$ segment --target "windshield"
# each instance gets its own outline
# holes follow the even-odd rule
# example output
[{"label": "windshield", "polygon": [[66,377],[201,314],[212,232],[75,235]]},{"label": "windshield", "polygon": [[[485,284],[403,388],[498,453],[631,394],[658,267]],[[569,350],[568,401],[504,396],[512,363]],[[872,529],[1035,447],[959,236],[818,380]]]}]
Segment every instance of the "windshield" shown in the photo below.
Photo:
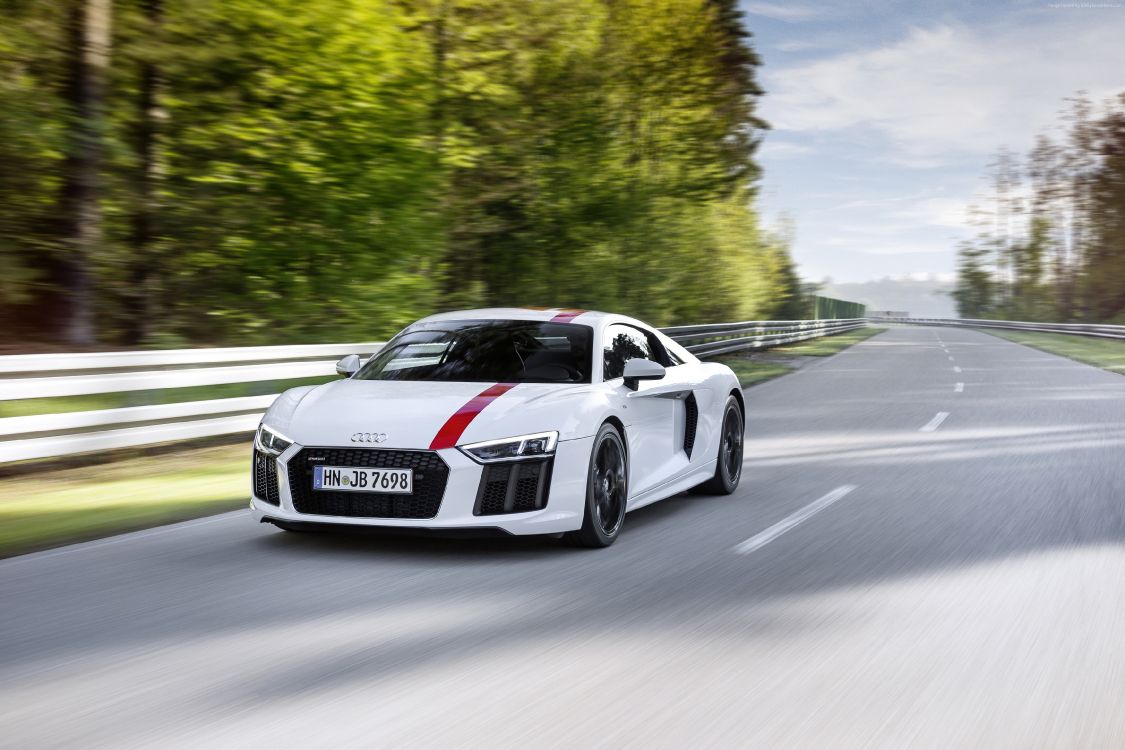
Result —
[{"label": "windshield", "polygon": [[416,324],[396,336],[353,377],[362,380],[410,380],[417,381],[590,383],[592,329],[585,325],[513,320],[462,320]]}]

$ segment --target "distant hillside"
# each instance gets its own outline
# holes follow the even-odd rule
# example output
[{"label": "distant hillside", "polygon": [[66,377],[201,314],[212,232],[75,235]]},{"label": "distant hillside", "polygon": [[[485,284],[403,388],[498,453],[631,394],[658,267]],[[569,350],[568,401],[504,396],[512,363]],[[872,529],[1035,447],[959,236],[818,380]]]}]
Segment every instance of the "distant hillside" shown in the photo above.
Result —
[{"label": "distant hillside", "polygon": [[931,276],[920,278],[889,278],[857,283],[842,283],[826,282],[820,293],[829,296],[863,303],[871,310],[896,310],[907,311],[911,316],[920,317],[949,318],[956,317],[955,305],[949,294],[954,286],[954,281]]}]

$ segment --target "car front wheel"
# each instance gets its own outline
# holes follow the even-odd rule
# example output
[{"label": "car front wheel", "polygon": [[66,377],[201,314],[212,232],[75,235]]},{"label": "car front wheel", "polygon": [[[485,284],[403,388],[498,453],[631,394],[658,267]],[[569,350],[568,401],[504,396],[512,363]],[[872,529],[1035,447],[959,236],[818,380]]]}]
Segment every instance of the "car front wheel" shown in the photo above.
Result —
[{"label": "car front wheel", "polygon": [[596,548],[609,546],[617,538],[624,519],[628,494],[628,471],[627,456],[622,436],[613,425],[608,423],[602,426],[594,440],[588,474],[584,520],[581,528],[566,535],[565,539],[576,546]]}]

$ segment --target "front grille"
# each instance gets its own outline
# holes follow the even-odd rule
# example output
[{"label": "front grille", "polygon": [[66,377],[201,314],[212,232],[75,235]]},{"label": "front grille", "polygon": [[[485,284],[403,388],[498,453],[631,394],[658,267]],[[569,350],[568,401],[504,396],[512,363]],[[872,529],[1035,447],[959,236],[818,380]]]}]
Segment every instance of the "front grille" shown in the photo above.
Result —
[{"label": "front grille", "polygon": [[[443,498],[449,473],[448,467],[436,452],[345,448],[304,448],[288,462],[289,483],[295,509],[300,513],[330,516],[425,519],[436,517]],[[413,468],[414,492],[410,495],[369,492],[349,492],[312,490],[312,470],[315,465],[378,468]]]},{"label": "front grille", "polygon": [[686,416],[684,439],[683,446],[685,452],[690,459],[693,449],[697,431],[698,413],[698,407],[694,393],[690,393],[685,400]]},{"label": "front grille", "polygon": [[524,512],[543,509],[547,505],[552,464],[552,459],[548,459],[490,464],[484,466],[473,515],[493,515]]},{"label": "front grille", "polygon": [[255,496],[275,506],[280,504],[276,461],[274,457],[254,448],[252,461],[253,469],[253,486]]}]

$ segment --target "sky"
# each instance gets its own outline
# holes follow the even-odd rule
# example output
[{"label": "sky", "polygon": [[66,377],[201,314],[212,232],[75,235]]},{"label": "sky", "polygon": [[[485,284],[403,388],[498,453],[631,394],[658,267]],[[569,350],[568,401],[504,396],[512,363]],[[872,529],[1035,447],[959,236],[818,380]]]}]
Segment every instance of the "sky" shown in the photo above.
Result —
[{"label": "sky", "polygon": [[759,73],[766,92],[759,110],[772,127],[758,154],[764,173],[760,188],[761,209],[768,224],[789,217],[795,224],[794,254],[804,279],[854,282],[886,277],[953,278],[958,238],[968,237],[964,211],[983,187],[987,165],[1001,146],[1025,155],[1038,133],[1056,134],[1065,99],[1083,89],[1097,101],[1125,88],[1125,0],[1079,2],[888,0],[742,0],[745,21],[764,64]]}]

